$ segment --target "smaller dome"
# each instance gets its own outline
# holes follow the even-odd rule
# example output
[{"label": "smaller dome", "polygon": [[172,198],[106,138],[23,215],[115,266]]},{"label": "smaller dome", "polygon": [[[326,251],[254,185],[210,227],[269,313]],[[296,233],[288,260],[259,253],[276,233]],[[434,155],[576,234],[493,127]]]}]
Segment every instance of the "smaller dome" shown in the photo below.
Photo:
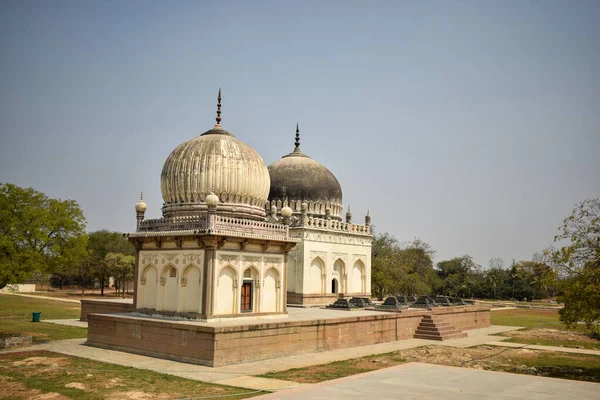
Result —
[{"label": "smaller dome", "polygon": [[209,195],[208,194],[205,200],[208,207],[216,207],[219,203],[219,198],[211,191]]},{"label": "smaller dome", "polygon": [[143,193],[142,191],[140,198],[140,199],[135,205],[135,207],[136,211],[142,213],[146,211],[147,207],[146,203],[143,200]]},{"label": "smaller dome", "polygon": [[314,216],[323,217],[327,214],[326,210],[329,209],[329,214],[336,219],[341,220],[342,216],[342,189],[336,177],[326,167],[305,154],[300,149],[299,130],[297,125],[296,130],[296,139],[294,151],[268,166],[270,181],[269,201],[271,206],[277,205],[281,202],[289,203],[292,210],[298,214],[300,210],[300,204],[307,203],[308,213]]},{"label": "smaller dome", "polygon": [[281,215],[284,217],[291,217],[293,212],[291,208],[287,206],[286,206],[281,209]]}]

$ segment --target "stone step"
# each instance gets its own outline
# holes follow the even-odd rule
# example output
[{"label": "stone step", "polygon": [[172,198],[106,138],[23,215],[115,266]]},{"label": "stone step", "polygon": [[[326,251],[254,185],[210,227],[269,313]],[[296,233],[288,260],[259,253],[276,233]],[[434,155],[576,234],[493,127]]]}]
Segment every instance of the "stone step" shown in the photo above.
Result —
[{"label": "stone step", "polygon": [[417,327],[416,332],[423,333],[432,333],[447,334],[461,332],[461,331],[453,327],[445,327],[441,328],[435,327],[419,327],[421,326]]},{"label": "stone step", "polygon": [[416,333],[413,337],[419,339],[434,340],[441,341],[462,338],[469,336],[464,332],[458,332],[460,333],[456,333],[448,335],[440,335],[424,334]]},{"label": "stone step", "polygon": [[445,322],[441,323],[429,322],[421,321],[420,324],[420,326],[453,326],[449,323]]}]

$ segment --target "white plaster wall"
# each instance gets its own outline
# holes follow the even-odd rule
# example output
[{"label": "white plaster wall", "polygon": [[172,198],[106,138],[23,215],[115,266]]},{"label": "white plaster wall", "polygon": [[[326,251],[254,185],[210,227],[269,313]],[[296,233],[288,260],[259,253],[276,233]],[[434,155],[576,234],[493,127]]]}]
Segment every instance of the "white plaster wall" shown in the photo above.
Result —
[{"label": "white plaster wall", "polygon": [[[320,293],[321,278],[313,271],[313,262],[317,257],[325,261],[326,274],[325,285],[325,293],[330,294],[332,278],[336,277],[340,286],[340,291],[345,284],[346,293],[371,293],[371,238],[335,232],[323,231],[316,231],[298,229],[290,231],[293,237],[298,237],[302,239],[302,252],[297,259],[302,264],[301,285],[296,284],[295,293],[313,294]],[[358,259],[364,264],[365,274],[365,291],[361,290],[362,284],[360,274],[354,274],[353,267]],[[333,267],[336,262],[342,263],[345,275],[334,275]],[[301,269],[297,265],[296,271]]]},{"label": "white plaster wall", "polygon": [[262,312],[274,312],[279,311],[279,307],[277,283],[279,279],[278,273],[271,268],[265,275],[263,282],[263,287],[261,288],[262,296]]},{"label": "white plaster wall", "polygon": [[[241,305],[241,285],[244,279],[243,274],[247,268],[251,268],[252,272],[253,290],[253,312],[267,312],[280,311],[284,310],[283,295],[276,295],[287,287],[285,280],[285,260],[283,254],[266,254],[261,252],[235,251],[228,251],[218,250],[216,254],[218,271],[228,267],[231,271],[232,284],[235,288],[230,292],[225,291],[221,292],[220,276],[215,278],[214,284],[218,286],[214,309],[216,315],[223,314],[226,309],[230,313],[238,313]],[[275,291],[275,297],[273,291],[265,290],[266,285],[276,285],[279,280],[279,292]],[[277,278],[272,282],[272,277],[267,273],[270,269]],[[233,299],[232,304],[228,304],[229,298]],[[221,297],[226,295],[227,299],[222,301]],[[221,304],[227,302],[225,306]]]},{"label": "white plaster wall", "polygon": [[[198,277],[204,265],[204,250],[194,250],[182,249],[172,250],[169,244],[166,248],[143,250],[139,252],[137,273],[138,289],[136,295],[138,307],[169,311],[182,311],[186,301],[183,297],[187,293],[181,285],[181,277],[184,270],[191,266],[198,269]],[[176,269],[177,278],[170,278],[167,269],[170,265]],[[201,303],[201,299],[200,284],[194,290],[198,290],[197,295],[192,295]],[[164,277],[164,286],[160,282],[160,277]],[[196,310],[200,311],[201,305],[199,303]]]},{"label": "white plaster wall", "polygon": [[158,285],[158,272],[155,266],[147,266],[144,272],[145,281],[144,285],[138,286],[142,289],[135,295],[141,295],[141,300],[138,296],[138,300],[140,303],[142,308],[156,309],[156,306],[158,295],[157,289]]},{"label": "white plaster wall", "polygon": [[184,312],[190,312],[201,313],[201,308],[200,310],[202,296],[201,287],[201,277],[199,268],[190,265],[184,272],[183,279],[186,279],[186,286],[182,288],[183,294],[183,302],[180,309]]},{"label": "white plaster wall", "polygon": [[234,283],[237,278],[236,275],[236,271],[229,267],[226,267],[220,271],[218,278],[215,302],[215,314],[234,314]]}]

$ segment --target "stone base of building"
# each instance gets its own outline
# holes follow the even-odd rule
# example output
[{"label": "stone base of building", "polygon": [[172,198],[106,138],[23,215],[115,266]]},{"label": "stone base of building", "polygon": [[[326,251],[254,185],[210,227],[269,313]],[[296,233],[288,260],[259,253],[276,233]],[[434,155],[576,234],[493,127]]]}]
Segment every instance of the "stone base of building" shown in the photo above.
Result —
[{"label": "stone base of building", "polygon": [[[490,326],[490,308],[475,306],[467,306],[428,310],[403,310],[396,312],[372,312],[357,316],[350,312],[347,317],[339,317],[336,311],[320,310],[325,317],[310,320],[270,321],[257,320],[250,322],[210,324],[203,324],[191,321],[172,321],[129,314],[122,315],[88,314],[88,345],[209,366],[219,366],[298,354],[361,346],[413,338],[416,330],[425,315],[441,316],[457,329],[464,330]],[[337,317],[328,318],[328,312]]]},{"label": "stone base of building", "polygon": [[81,304],[80,321],[87,321],[88,314],[96,313],[100,314],[121,313],[125,313],[133,311],[133,299],[117,299],[97,300],[88,300],[81,300]]}]

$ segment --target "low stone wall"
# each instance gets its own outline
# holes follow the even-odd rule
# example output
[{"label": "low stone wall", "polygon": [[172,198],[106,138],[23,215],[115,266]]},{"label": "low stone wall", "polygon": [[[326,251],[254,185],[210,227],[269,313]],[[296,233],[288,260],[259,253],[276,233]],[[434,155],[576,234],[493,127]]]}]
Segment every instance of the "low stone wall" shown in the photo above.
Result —
[{"label": "low stone wall", "polygon": [[10,293],[32,293],[36,291],[36,285],[34,284],[8,284],[0,290],[0,291]]},{"label": "low stone wall", "polygon": [[32,336],[16,336],[14,337],[6,337],[0,338],[0,349],[18,348],[32,346]]},{"label": "low stone wall", "polygon": [[81,304],[80,321],[88,321],[88,314],[96,313],[100,314],[123,313],[133,311],[133,300],[127,300],[116,299],[112,300],[81,300]]},{"label": "low stone wall", "polygon": [[212,366],[218,366],[291,355],[381,343],[411,338],[424,315],[443,314],[445,319],[459,329],[469,329],[490,326],[489,308],[476,307],[452,308],[453,309],[417,310],[408,310],[365,316],[352,316],[351,312],[347,317],[305,321],[273,322],[259,321],[251,325],[211,326],[177,321],[171,321],[129,316],[92,314],[88,316],[88,344],[96,346],[164,358]]},{"label": "low stone wall", "polygon": [[337,294],[309,294],[295,293],[287,292],[287,303],[291,305],[296,305],[309,307],[314,306],[319,306],[332,304],[338,298]]}]

